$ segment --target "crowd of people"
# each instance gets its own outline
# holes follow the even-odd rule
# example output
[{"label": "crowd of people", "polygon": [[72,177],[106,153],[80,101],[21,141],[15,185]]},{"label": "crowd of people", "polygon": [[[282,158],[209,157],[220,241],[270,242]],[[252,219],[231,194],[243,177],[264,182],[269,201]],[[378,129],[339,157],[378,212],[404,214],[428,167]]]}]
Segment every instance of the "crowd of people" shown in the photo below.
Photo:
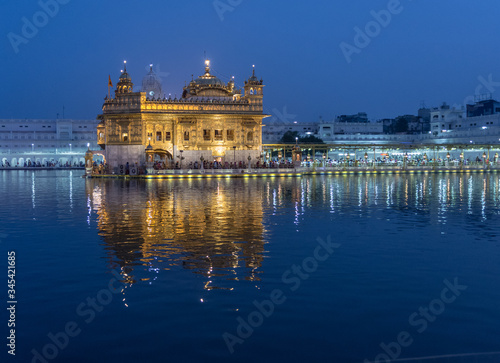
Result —
[{"label": "crowd of people", "polygon": [[[154,170],[178,169],[189,169],[193,170],[206,169],[210,170],[215,169],[248,169],[248,163],[243,161],[237,162],[220,162],[215,160],[213,161],[203,161],[203,166],[199,161],[192,162],[182,165],[178,161],[174,164],[163,161],[156,161],[153,165]],[[250,167],[255,169],[266,168],[293,168],[293,163],[290,161],[283,161],[273,160],[265,162],[257,161],[258,162],[252,163]]]},{"label": "crowd of people", "polygon": [[56,168],[83,167],[85,166],[83,162],[76,162],[76,161],[72,163],[68,161],[64,162],[54,161],[55,160],[47,161],[42,163],[39,161],[33,162],[29,160],[19,163],[18,161],[16,164],[12,165],[9,161],[5,160],[0,162],[0,167],[3,168],[48,168],[46,167],[52,168]]},{"label": "crowd of people", "polygon": [[[375,166],[379,167],[388,166],[396,167],[411,166],[456,166],[460,165],[467,166],[477,166],[490,165],[490,160],[484,159],[477,157],[474,161],[468,158],[463,160],[451,158],[443,158],[429,159],[420,155],[418,156],[398,156],[375,159]],[[197,161],[182,164],[178,161],[174,162],[170,161],[161,160],[153,162],[150,166],[154,171],[169,170],[239,170],[243,170],[248,169],[248,163],[242,161],[234,163],[233,162],[203,161],[203,164]],[[354,168],[366,168],[374,166],[373,160],[368,158],[361,157],[361,158],[320,159],[310,160],[307,158],[300,163],[301,167]],[[137,163],[121,165],[111,170],[108,165],[102,162],[94,162],[93,167],[93,174],[108,174],[112,173],[126,175],[143,175],[148,174],[148,167]],[[290,160],[280,160],[276,159],[266,160],[257,159],[256,163],[251,163],[250,169],[292,169],[298,166]]]},{"label": "crowd of people", "polygon": [[[478,156],[472,160],[469,158],[464,159],[456,158],[427,158],[421,155],[416,156],[398,156],[386,158],[375,158],[375,166],[394,166],[394,167],[407,165],[408,166],[457,166],[461,165],[466,166],[487,166],[494,163],[498,163],[498,159],[491,160]],[[329,159],[323,160],[307,160],[302,161],[301,166],[309,167],[314,166],[323,167],[366,167],[373,166],[373,159],[361,157],[356,159],[352,158]]]}]

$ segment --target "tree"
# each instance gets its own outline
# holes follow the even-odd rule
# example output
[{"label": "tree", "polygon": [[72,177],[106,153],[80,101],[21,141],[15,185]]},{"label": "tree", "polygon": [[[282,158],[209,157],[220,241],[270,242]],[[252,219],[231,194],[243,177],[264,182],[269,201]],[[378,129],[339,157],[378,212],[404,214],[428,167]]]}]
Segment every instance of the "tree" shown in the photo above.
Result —
[{"label": "tree", "polygon": [[294,143],[296,142],[296,138],[300,136],[299,135],[297,131],[287,131],[283,136],[281,139],[281,142],[286,143]]},{"label": "tree", "polygon": [[322,144],[324,143],[323,140],[313,135],[308,135],[308,136],[300,138],[299,137],[299,142],[304,143],[315,143]]},{"label": "tree", "polygon": [[303,143],[324,143],[323,140],[313,135],[309,135],[305,137],[300,137],[298,131],[286,131],[281,140],[282,143],[295,143],[298,137],[298,142]]},{"label": "tree", "polygon": [[404,133],[408,132],[408,120],[404,117],[398,117],[396,120],[395,128],[394,129],[396,133]]}]

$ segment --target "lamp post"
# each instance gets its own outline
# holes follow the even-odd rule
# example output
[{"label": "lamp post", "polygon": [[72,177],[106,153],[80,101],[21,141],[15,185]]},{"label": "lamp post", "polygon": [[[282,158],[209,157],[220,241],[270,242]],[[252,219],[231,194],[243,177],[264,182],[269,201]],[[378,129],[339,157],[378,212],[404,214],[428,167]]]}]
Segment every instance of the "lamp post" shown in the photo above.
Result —
[{"label": "lamp post", "polygon": [[424,166],[427,162],[427,155],[425,152],[423,156],[424,162]]},{"label": "lamp post", "polygon": [[183,155],[183,151],[185,150],[180,150],[180,168],[182,171],[182,160],[184,159]]},{"label": "lamp post", "polygon": [[251,159],[252,159],[250,155],[249,155],[247,159],[248,159],[248,170],[250,173],[251,169]]},{"label": "lamp post", "polygon": [[72,144],[71,143],[69,144],[70,148],[70,154],[72,151]]},{"label": "lamp post", "polygon": [[349,153],[347,153],[346,158],[346,167],[349,167],[349,161],[350,157]]},{"label": "lamp post", "polygon": [[32,153],[34,153],[34,144],[31,144],[32,148]]},{"label": "lamp post", "polygon": [[487,166],[486,165],[486,155],[487,157],[486,152],[483,152],[483,156],[482,154],[483,158],[483,167]]},{"label": "lamp post", "polygon": [[446,156],[447,158],[448,168],[450,165],[450,158],[451,156],[449,152],[448,152]]},{"label": "lamp post", "polygon": [[498,153],[499,152],[495,153],[494,160],[495,164],[498,163],[498,157],[499,157]]},{"label": "lamp post", "polygon": [[464,158],[464,154],[462,151],[460,154],[460,170],[464,169],[463,168]]},{"label": "lamp post", "polygon": [[373,151],[373,170],[376,170],[376,148],[374,148]]},{"label": "lamp post", "polygon": [[408,155],[409,154],[405,153],[403,163],[403,170],[406,170],[406,166]]},{"label": "lamp post", "polygon": [[235,154],[236,146],[233,146],[233,162],[236,166],[235,159]]},{"label": "lamp post", "polygon": [[200,158],[201,165],[201,169],[203,173],[204,167],[204,158],[202,155]]},{"label": "lamp post", "polygon": [[323,168],[326,168],[326,153],[323,153],[322,157],[323,159]]},{"label": "lamp post", "polygon": [[365,167],[367,168],[368,167],[367,163],[368,155],[366,151],[364,155]]},{"label": "lamp post", "polygon": [[437,160],[439,155],[438,150],[436,147],[434,150],[434,171],[437,167],[438,160],[437,162]]}]

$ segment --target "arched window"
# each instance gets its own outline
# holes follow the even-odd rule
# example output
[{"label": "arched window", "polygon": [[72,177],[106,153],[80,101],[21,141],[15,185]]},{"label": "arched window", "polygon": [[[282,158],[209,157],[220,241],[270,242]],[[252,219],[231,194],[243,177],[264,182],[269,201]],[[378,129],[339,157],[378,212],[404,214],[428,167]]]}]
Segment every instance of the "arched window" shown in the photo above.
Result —
[{"label": "arched window", "polygon": [[251,131],[247,133],[247,141],[249,142],[253,141],[253,132]]}]

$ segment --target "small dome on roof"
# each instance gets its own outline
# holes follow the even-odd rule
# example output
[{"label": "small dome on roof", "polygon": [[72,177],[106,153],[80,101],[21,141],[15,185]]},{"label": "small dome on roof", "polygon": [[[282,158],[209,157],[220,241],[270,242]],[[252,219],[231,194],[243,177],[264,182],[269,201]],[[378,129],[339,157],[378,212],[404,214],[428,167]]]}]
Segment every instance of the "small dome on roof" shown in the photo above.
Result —
[{"label": "small dome on roof", "polygon": [[262,84],[262,81],[258,81],[260,80],[255,76],[255,67],[254,65],[252,71],[252,75],[247,81],[247,83],[252,84],[256,84],[254,85],[261,84]]},{"label": "small dome on roof", "polygon": [[129,75],[125,70],[120,76],[119,79],[122,80],[127,80],[131,81],[131,77]]},{"label": "small dome on roof", "polygon": [[146,92],[147,93],[147,97],[150,98],[160,97],[162,93],[162,88],[161,79],[157,76],[153,70],[153,66],[151,63],[150,68],[150,72],[143,78],[142,83],[142,92]]},{"label": "small dome on roof", "polygon": [[201,76],[200,76],[195,80],[191,82],[193,82],[198,85],[203,86],[220,86],[224,87],[225,83],[218,78],[214,76],[210,73],[210,61],[206,59],[205,64],[205,74]]},{"label": "small dome on roof", "polygon": [[205,76],[200,76],[198,79],[194,80],[194,83],[200,85],[210,85],[215,86],[213,85],[221,86],[225,86],[225,83],[218,78],[214,76],[210,75],[209,77]]}]

